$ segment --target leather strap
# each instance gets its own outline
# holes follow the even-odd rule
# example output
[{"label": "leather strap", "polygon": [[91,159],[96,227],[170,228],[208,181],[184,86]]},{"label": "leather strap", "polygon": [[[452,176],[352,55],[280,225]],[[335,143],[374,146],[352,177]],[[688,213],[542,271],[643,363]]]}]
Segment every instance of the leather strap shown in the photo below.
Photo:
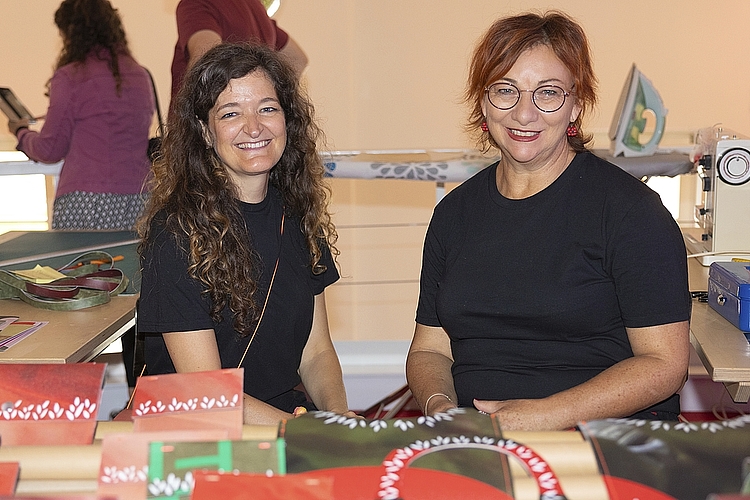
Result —
[{"label": "leather strap", "polygon": [[148,74],[151,83],[154,96],[155,104],[155,110],[157,115],[158,121],[158,137],[164,137],[164,125],[163,121],[158,97],[158,93],[154,79],[149,69],[144,66],[144,68]]},{"label": "leather strap", "polygon": [[[17,298],[37,307],[53,310],[77,310],[109,302],[111,296],[117,295],[126,289],[129,281],[122,271],[113,267],[113,258],[105,252],[90,252],[81,255],[58,271],[68,271],[68,276],[51,282],[47,284],[36,284],[20,278],[11,271],[0,270],[0,298]],[[92,265],[90,261],[99,259],[109,263],[110,269],[96,270],[99,265]]]},{"label": "leather strap", "polygon": [[40,297],[62,299],[72,299],[83,288],[104,291],[109,293],[113,292],[123,284],[123,274],[121,270],[117,269],[110,269],[108,270],[98,271],[81,276],[68,278],[62,278],[49,283],[42,285],[29,282],[26,283],[26,291]]}]

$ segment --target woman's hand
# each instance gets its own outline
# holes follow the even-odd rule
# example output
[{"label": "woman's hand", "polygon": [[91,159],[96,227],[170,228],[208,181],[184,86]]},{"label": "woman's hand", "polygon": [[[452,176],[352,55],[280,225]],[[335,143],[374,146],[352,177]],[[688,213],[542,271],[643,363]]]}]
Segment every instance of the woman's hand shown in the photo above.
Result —
[{"label": "woman's hand", "polygon": [[556,423],[554,417],[549,411],[548,405],[541,400],[529,399],[522,399],[502,401],[475,400],[474,405],[477,410],[493,415],[498,419],[502,430],[526,431],[541,430],[563,430],[568,426]]},{"label": "woman's hand", "polygon": [[8,125],[9,130],[13,135],[17,135],[18,130],[24,128],[28,128],[30,124],[30,120],[28,118],[24,118],[19,120],[9,120]]},{"label": "woman's hand", "polygon": [[437,413],[444,413],[450,410],[457,408],[457,405],[446,394],[440,393],[436,393],[430,396],[429,396],[427,401],[424,405],[423,412],[426,416],[431,416]]}]

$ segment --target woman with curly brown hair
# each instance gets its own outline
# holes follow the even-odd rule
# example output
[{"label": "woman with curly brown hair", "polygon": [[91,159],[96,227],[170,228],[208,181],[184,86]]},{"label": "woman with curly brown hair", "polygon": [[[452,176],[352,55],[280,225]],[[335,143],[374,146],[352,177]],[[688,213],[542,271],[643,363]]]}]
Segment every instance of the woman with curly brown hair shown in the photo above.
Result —
[{"label": "woman with curly brown hair", "polygon": [[[155,164],[151,198],[140,226],[143,275],[137,327],[144,333],[147,373],[191,372],[224,368],[245,368],[244,422],[269,424],[314,408],[349,415],[339,362],[328,329],[324,290],[339,278],[334,260],[336,233],[327,210],[328,190],[323,181],[324,169],[315,145],[322,134],[313,120],[314,109],[301,90],[294,72],[277,53],[266,47],[241,44],[221,44],[208,51],[189,71],[175,102],[160,158]],[[297,388],[302,383],[310,400]]]},{"label": "woman with curly brown hair", "polygon": [[63,46],[49,84],[49,105],[44,124],[39,132],[30,130],[28,119],[9,122],[9,130],[19,138],[17,148],[33,160],[48,163],[64,160],[57,187],[51,224],[52,229],[131,229],[143,209],[144,199],[141,193],[150,167],[146,152],[150,128],[155,107],[151,83],[147,71],[136,62],[129,51],[124,30],[118,13],[107,0],[64,0],[55,13],[54,20],[62,38]]}]

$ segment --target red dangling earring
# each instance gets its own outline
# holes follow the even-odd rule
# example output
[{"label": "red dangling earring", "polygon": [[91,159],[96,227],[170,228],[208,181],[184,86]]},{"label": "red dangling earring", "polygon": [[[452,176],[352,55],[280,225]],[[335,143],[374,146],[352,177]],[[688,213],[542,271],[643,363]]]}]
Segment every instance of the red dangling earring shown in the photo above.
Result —
[{"label": "red dangling earring", "polygon": [[578,130],[575,124],[571,123],[567,128],[566,133],[568,137],[574,137],[578,135]]},{"label": "red dangling earring", "polygon": [[488,126],[486,121],[483,121],[481,124],[481,130],[485,132],[488,132]]}]

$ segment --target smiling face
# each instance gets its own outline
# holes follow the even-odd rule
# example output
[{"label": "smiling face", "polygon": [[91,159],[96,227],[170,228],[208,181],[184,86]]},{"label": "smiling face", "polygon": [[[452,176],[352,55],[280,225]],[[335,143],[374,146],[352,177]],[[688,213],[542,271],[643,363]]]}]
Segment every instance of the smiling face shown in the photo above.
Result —
[{"label": "smiling face", "polygon": [[[522,92],[520,101],[510,110],[500,110],[491,105],[485,93],[482,103],[482,110],[487,122],[489,132],[501,150],[504,161],[534,169],[559,162],[567,163],[570,150],[567,140],[566,130],[570,122],[575,121],[581,109],[575,98],[575,94],[569,95],[561,109],[551,113],[542,112],[533,104],[531,92]],[[549,46],[538,45],[522,53],[506,75],[491,84],[499,82],[511,83],[521,90],[533,90],[543,85],[556,85],[569,92],[572,88],[573,79],[571,74]]]},{"label": "smiling face", "polygon": [[270,171],[280,159],[286,146],[286,125],[284,113],[280,105],[273,83],[262,70],[256,70],[241,78],[232,79],[218,97],[208,116],[206,140],[213,148],[227,169],[227,173],[237,188],[243,201],[252,202],[261,202],[265,195]]}]

